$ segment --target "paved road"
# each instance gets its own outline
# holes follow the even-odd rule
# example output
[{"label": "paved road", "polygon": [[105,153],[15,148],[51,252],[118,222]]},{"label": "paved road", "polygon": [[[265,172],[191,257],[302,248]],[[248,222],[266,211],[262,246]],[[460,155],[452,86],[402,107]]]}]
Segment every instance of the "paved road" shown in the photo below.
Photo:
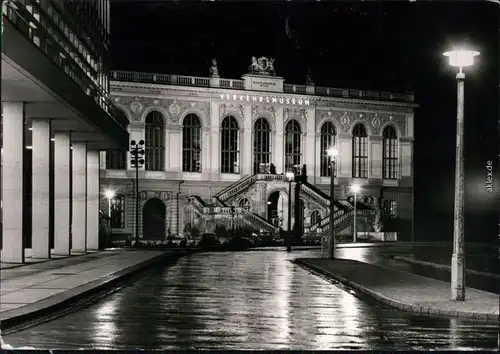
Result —
[{"label": "paved road", "polygon": [[[287,252],[279,251],[263,251],[196,254],[179,259],[175,265],[153,271],[147,277],[127,286],[92,306],[52,321],[5,336],[5,341],[13,346],[30,345],[39,348],[75,349],[133,349],[137,348],[158,349],[276,349],[317,350],[324,349],[365,350],[490,349],[497,348],[498,328],[493,325],[446,319],[441,320],[405,315],[378,305],[295,266],[289,260],[301,257],[318,257],[319,250]],[[362,249],[358,249],[358,254],[368,254]]]}]

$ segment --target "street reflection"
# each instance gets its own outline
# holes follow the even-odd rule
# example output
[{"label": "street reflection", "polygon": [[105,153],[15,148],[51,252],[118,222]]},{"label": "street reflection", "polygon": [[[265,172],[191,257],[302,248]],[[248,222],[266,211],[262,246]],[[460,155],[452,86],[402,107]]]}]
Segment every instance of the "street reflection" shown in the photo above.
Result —
[{"label": "street reflection", "polygon": [[[309,251],[305,250],[288,253],[283,251],[261,251],[226,253],[201,253],[181,258],[175,264],[156,271],[89,307],[79,311],[23,331],[4,336],[5,342],[15,347],[29,345],[43,349],[107,348],[120,350],[141,348],[148,349],[214,350],[221,349],[266,350],[280,349],[299,350],[402,350],[455,349],[472,348],[489,350],[497,347],[497,325],[435,319],[406,315],[359,297],[356,293],[335,285],[289,262],[294,258],[319,256],[319,250]],[[380,257],[380,251],[366,248],[343,249],[352,259],[372,261]]]}]

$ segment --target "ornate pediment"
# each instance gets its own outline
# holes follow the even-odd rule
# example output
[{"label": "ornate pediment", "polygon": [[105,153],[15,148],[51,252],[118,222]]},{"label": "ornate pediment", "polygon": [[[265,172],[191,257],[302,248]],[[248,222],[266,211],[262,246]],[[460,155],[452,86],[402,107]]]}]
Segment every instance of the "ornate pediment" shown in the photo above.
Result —
[{"label": "ornate pediment", "polygon": [[249,74],[272,76],[274,76],[275,75],[274,64],[275,59],[273,58],[261,57],[257,58],[252,56],[251,60],[251,64],[249,67]]},{"label": "ornate pediment", "polygon": [[139,193],[139,199],[142,201],[146,201],[154,198],[159,199],[163,201],[165,201],[169,200],[171,196],[171,192],[159,191],[144,190]]}]

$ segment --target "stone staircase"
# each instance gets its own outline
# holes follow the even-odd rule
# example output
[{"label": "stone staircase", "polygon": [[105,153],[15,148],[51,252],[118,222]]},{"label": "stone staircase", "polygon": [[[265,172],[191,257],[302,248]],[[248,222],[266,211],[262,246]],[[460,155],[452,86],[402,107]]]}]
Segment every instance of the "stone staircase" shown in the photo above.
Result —
[{"label": "stone staircase", "polygon": [[[279,234],[279,228],[270,223],[262,217],[240,206],[234,205],[237,199],[249,191],[252,186],[259,182],[276,182],[289,183],[285,175],[267,174],[256,174],[245,176],[213,196],[211,205],[206,203],[199,197],[195,195],[188,197],[188,207],[203,221],[205,230],[213,229],[218,222],[231,220],[235,227],[242,226],[248,227],[257,233],[263,231],[275,235]],[[322,209],[322,214],[326,216],[314,225],[304,227],[304,238],[313,239],[320,238],[329,231],[330,223],[329,211],[330,207],[330,197],[313,185],[307,182],[304,178],[296,177],[293,183],[298,183],[300,195],[314,202],[316,206]],[[346,199],[339,199],[334,202],[335,217],[334,223],[337,233],[352,225],[354,211],[354,205]],[[374,215],[374,210],[370,209],[358,202],[359,209],[357,211],[357,216],[365,216]]]}]

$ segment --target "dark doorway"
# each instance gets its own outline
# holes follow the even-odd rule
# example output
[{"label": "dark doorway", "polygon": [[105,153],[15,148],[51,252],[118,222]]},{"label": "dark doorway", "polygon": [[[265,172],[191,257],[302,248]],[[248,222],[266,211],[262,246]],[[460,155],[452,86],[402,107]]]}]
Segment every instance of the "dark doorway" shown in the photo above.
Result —
[{"label": "dark doorway", "polygon": [[143,208],[143,236],[144,240],[166,240],[165,228],[166,208],[164,202],[158,199],[154,198],[146,202]]},{"label": "dark doorway", "polygon": [[280,226],[279,223],[278,205],[279,193],[280,192],[276,191],[271,194],[268,199],[267,206],[267,210],[268,222],[276,226]]},{"label": "dark doorway", "polygon": [[297,208],[297,212],[296,229],[299,230],[301,235],[303,234],[304,230],[304,224],[305,208],[305,204],[303,200],[302,199],[298,199]]}]

